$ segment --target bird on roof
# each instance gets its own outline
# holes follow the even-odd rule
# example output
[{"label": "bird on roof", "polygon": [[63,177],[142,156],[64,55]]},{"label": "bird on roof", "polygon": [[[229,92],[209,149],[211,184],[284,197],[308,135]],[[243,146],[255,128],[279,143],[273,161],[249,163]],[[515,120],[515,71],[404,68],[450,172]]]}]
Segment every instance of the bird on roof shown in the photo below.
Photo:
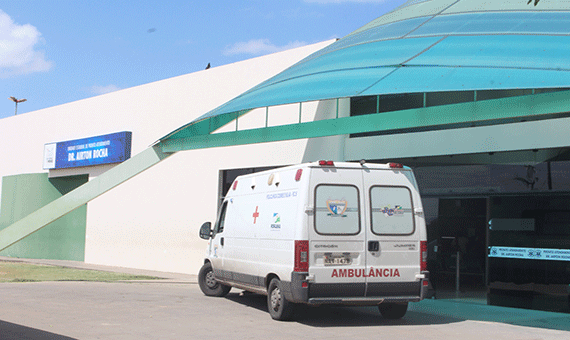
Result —
[{"label": "bird on roof", "polygon": [[211,65],[209,62],[206,68],[206,70],[210,68],[211,66]]},{"label": "bird on roof", "polygon": [[[537,5],[540,0],[534,0],[534,6],[538,6]],[[529,0],[527,3],[527,5],[531,3],[533,0]]]}]

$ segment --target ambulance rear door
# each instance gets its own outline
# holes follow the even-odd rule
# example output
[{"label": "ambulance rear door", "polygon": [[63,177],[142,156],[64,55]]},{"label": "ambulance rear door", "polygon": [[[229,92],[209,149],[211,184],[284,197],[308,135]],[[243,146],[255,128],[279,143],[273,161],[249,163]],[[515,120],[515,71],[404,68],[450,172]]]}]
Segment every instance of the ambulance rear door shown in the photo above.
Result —
[{"label": "ambulance rear door", "polygon": [[367,225],[363,227],[366,234],[366,273],[367,279],[366,296],[370,297],[377,296],[417,296],[419,292],[419,279],[415,277],[420,273],[420,232],[416,226],[414,211],[414,195],[418,201],[419,197],[414,186],[413,176],[411,170],[394,168],[396,169],[367,169],[363,171],[364,185],[364,198],[367,215]]},{"label": "ambulance rear door", "polygon": [[313,216],[309,220],[309,272],[311,279],[309,298],[346,297],[364,297],[366,289],[366,279],[364,274],[366,269],[366,234],[363,210],[364,194],[362,186],[362,175],[360,169],[325,167],[312,168],[309,200],[313,206]]}]

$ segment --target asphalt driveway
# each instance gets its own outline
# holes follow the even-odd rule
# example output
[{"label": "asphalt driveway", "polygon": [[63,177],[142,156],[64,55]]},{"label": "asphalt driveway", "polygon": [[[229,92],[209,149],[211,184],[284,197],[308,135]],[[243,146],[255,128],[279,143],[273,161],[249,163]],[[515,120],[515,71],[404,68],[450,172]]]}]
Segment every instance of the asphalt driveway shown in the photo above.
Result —
[{"label": "asphalt driveway", "polygon": [[0,284],[0,339],[213,339],[297,339],[301,337],[308,339],[460,339],[464,340],[499,339],[513,340],[562,339],[570,339],[570,316],[563,314],[498,307],[445,300],[426,300],[411,305],[405,317],[397,321],[383,319],[374,307],[345,308],[335,307],[301,308],[293,322],[280,322],[272,320],[267,312],[265,297],[253,294],[243,294],[236,289],[226,298],[205,297],[194,282],[176,283],[156,281],[140,283],[54,282]]}]

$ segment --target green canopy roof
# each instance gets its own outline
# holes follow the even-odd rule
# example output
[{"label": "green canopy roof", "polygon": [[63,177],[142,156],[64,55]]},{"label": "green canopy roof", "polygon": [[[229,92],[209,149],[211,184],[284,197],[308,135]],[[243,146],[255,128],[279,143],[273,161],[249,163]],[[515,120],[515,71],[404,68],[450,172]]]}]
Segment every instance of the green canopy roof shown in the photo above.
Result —
[{"label": "green canopy roof", "polygon": [[211,118],[226,122],[225,116],[239,112],[243,113],[255,108],[310,101],[359,96],[403,93],[501,89],[570,87],[570,1],[542,1],[535,7],[521,0],[510,0],[493,2],[480,0],[412,0],[395,10],[375,20],[325,48],[313,54],[279,74],[162,138],[161,141],[188,137],[196,133],[192,125]]}]

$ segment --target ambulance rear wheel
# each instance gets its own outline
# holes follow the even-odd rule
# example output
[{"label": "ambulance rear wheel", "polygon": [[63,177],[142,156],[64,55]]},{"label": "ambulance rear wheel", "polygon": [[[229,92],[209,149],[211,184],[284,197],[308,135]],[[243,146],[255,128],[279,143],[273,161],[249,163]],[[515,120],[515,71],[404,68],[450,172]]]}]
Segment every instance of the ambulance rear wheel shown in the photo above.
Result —
[{"label": "ambulance rear wheel", "polygon": [[383,303],[378,306],[381,314],[385,319],[399,319],[403,317],[406,313],[407,311],[408,304],[409,303],[406,302],[402,303]]},{"label": "ambulance rear wheel", "polygon": [[223,285],[215,279],[211,264],[207,261],[202,267],[199,272],[198,279],[199,286],[203,293],[207,296],[224,297],[230,292],[231,288],[230,286]]},{"label": "ambulance rear wheel", "polygon": [[280,280],[276,278],[271,280],[269,285],[268,290],[267,302],[270,315],[273,319],[282,321],[289,320],[292,316],[294,309],[294,304],[286,300],[285,296],[283,294],[282,284]]}]

